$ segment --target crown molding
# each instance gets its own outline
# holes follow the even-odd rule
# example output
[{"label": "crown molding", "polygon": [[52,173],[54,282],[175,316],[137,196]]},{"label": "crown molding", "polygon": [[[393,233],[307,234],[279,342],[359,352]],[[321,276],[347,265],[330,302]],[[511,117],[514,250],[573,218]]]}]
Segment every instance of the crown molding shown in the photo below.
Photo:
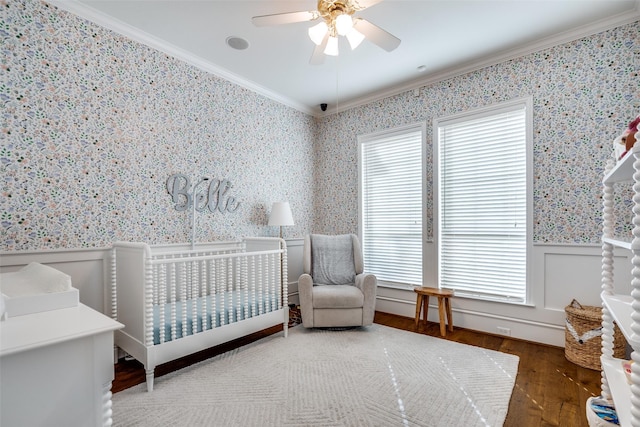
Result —
[{"label": "crown molding", "polygon": [[160,39],[126,23],[114,18],[75,0],[46,0],[49,4],[73,14],[112,31],[185,62],[195,67],[243,87],[284,105],[309,115],[313,115],[315,111],[304,105],[282,96],[236,74],[205,60],[200,57]]},{"label": "crown molding", "polygon": [[201,58],[176,46],[170,44],[141,30],[94,9],[76,0],[45,0],[50,4],[138,42],[174,57],[200,69],[229,81],[279,103],[316,118],[322,118],[377,101],[475,71],[585,37],[640,20],[640,0],[636,0],[634,13],[624,13],[563,32],[514,49],[506,50],[476,61],[472,61],[432,73],[427,76],[340,103],[339,109],[320,113],[313,109],[267,89],[253,82]]},{"label": "crown molding", "polygon": [[418,89],[445,80],[495,65],[563,44],[596,34],[621,26],[640,21],[640,0],[636,0],[636,6],[633,13],[625,13],[569,30],[514,49],[506,50],[481,60],[468,62],[430,74],[425,77],[347,101],[340,103],[340,109],[324,115],[325,116],[338,113],[403,93],[409,91]]}]

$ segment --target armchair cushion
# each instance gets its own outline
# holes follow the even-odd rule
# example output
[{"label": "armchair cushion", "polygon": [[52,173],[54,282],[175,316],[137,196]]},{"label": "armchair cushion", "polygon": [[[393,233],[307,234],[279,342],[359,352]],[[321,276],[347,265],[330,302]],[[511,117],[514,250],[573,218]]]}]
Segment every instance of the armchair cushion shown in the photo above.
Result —
[{"label": "armchair cushion", "polygon": [[332,236],[312,234],[311,241],[312,275],[314,279],[314,283],[318,285],[335,285],[354,284],[356,272],[355,272],[352,238],[349,234]]},{"label": "armchair cushion", "polygon": [[359,308],[363,306],[364,302],[364,295],[362,291],[355,286],[341,285],[328,285],[316,287],[313,292],[313,309],[336,308]]}]

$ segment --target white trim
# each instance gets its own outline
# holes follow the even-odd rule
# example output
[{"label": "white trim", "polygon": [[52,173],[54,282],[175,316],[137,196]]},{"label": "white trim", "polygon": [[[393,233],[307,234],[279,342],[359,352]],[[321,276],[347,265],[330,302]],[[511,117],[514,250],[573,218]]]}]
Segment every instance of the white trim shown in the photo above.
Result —
[{"label": "white trim", "polygon": [[[434,128],[433,136],[434,138],[434,142],[437,142],[437,136],[435,130],[439,126],[447,125],[464,121],[471,117],[479,117],[497,114],[512,110],[516,107],[523,106],[531,111],[533,104],[532,96],[527,96],[506,101],[502,101],[480,107],[467,110],[457,113],[439,117],[433,118]],[[528,121],[527,126],[531,125],[533,121]],[[527,137],[532,136],[532,133],[530,133]]]},{"label": "white trim", "polygon": [[[463,313],[481,317],[501,320],[505,320],[517,323],[539,326],[548,327],[556,329],[564,329],[564,325],[557,325],[546,322],[542,322],[495,314],[460,308],[452,308],[452,312]],[[377,296],[376,299],[386,301],[403,304],[408,304],[415,308],[416,302],[414,301],[404,300],[397,298],[381,296]],[[428,308],[438,310],[438,303],[430,304]],[[460,298],[457,294],[455,298]],[[521,306],[523,304],[516,304]]]},{"label": "white trim", "polygon": [[[533,320],[455,307],[456,301],[454,297],[452,310],[453,314],[454,329],[461,328],[497,335],[504,335],[499,333],[499,327],[509,329],[511,333],[505,336],[558,347],[563,347],[565,343],[565,337],[564,324],[555,324],[543,321]],[[403,300],[391,297],[377,296],[376,311],[397,315],[414,319],[415,313],[415,301]],[[428,321],[435,323],[439,322],[437,305],[429,304]]]},{"label": "white trim", "polygon": [[[640,0],[636,0],[635,14],[626,12],[554,35],[520,47],[500,52],[480,60],[476,60],[454,66],[431,74],[420,80],[414,80],[347,101],[341,103],[339,112],[371,103],[407,92],[420,89],[423,87],[492,66],[537,52],[597,34],[608,30],[632,23],[640,19]],[[336,111],[319,115],[319,117],[328,116]]]},{"label": "white trim", "polygon": [[587,248],[601,248],[602,245],[598,243],[534,243],[533,246],[536,247],[558,247]]},{"label": "white trim", "polygon": [[[532,298],[531,305],[508,304],[490,301],[470,299],[456,296],[452,299],[453,321],[456,328],[465,328],[500,335],[506,335],[531,341],[560,346],[564,345],[565,308],[574,298],[584,305],[600,306],[602,256],[600,247],[593,245],[556,245],[535,245],[533,249],[531,281]],[[416,298],[414,290],[378,285],[376,310],[414,319]],[[624,252],[614,257],[614,269],[617,281],[628,289],[631,281],[631,254]],[[429,321],[438,322],[437,308],[429,309]],[[502,334],[499,328],[506,328],[511,330],[509,334]]]},{"label": "white trim", "polygon": [[472,109],[441,117],[434,117],[432,126],[433,178],[432,184],[433,192],[433,238],[436,245],[436,278],[440,277],[439,269],[440,265],[440,239],[439,230],[440,208],[440,175],[439,158],[440,154],[439,145],[439,127],[461,122],[473,118],[497,114],[512,110],[518,107],[524,107],[525,111],[526,129],[526,196],[527,203],[526,214],[526,290],[525,301],[517,304],[524,305],[532,305],[532,283],[531,279],[532,267],[533,225],[533,102],[532,96],[527,96]]},{"label": "white trim", "polygon": [[[71,258],[71,254],[78,254],[80,260],[93,259],[99,259],[103,253],[109,251],[112,247],[97,247],[95,248],[72,248],[50,249],[35,250],[7,251],[0,251],[0,267],[24,265],[32,261],[31,257],[38,256],[46,256],[49,262],[54,262],[60,260],[64,261]],[[73,258],[75,261],[79,258]]]},{"label": "white trim", "polygon": [[426,259],[425,246],[425,238],[427,231],[427,224],[424,207],[426,202],[427,194],[426,156],[427,143],[427,130],[426,121],[420,121],[403,125],[390,129],[359,135],[357,137],[357,162],[358,184],[358,215],[357,234],[362,245],[364,245],[363,230],[362,224],[364,224],[363,199],[363,178],[362,155],[362,147],[364,143],[375,141],[381,138],[387,138],[402,135],[411,132],[420,131],[421,145],[421,178],[422,208],[421,222],[422,222],[422,273],[422,283],[426,281],[425,263]]},{"label": "white trim", "polygon": [[234,73],[187,51],[106,14],[90,7],[76,0],[47,0],[47,2],[61,9],[88,20],[98,25],[185,62],[202,70],[227,80],[231,82],[284,105],[310,115],[314,114],[314,110],[289,98],[284,97]]}]

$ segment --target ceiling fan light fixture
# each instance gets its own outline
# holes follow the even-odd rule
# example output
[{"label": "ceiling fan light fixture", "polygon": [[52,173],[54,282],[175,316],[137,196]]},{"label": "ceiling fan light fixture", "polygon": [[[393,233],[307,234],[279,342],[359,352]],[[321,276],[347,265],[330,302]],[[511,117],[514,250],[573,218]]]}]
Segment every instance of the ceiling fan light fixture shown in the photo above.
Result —
[{"label": "ceiling fan light fixture", "polygon": [[322,43],[325,36],[328,30],[327,24],[323,21],[318,24],[309,28],[308,33],[311,40],[318,46]]},{"label": "ceiling fan light fixture", "polygon": [[365,38],[365,36],[354,28],[352,28],[346,35],[346,37],[349,43],[352,50],[356,49],[361,43]]},{"label": "ceiling fan light fixture", "polygon": [[349,33],[353,26],[353,21],[351,15],[344,13],[337,16],[335,20],[335,25],[336,31],[338,35],[344,36]]},{"label": "ceiling fan light fixture", "polygon": [[324,51],[324,54],[331,56],[338,56],[339,52],[338,45],[338,38],[331,35],[328,39],[326,47]]},{"label": "ceiling fan light fixture", "polygon": [[317,0],[317,10],[279,13],[252,17],[253,24],[259,27],[266,26],[314,21],[318,20],[322,21],[308,28],[308,34],[315,46],[309,64],[318,65],[322,63],[325,55],[334,56],[339,56],[339,37],[342,36],[347,38],[352,50],[356,49],[365,38],[382,49],[390,52],[396,49],[400,44],[401,40],[383,29],[365,19],[358,17],[356,13],[382,2],[384,0]]}]

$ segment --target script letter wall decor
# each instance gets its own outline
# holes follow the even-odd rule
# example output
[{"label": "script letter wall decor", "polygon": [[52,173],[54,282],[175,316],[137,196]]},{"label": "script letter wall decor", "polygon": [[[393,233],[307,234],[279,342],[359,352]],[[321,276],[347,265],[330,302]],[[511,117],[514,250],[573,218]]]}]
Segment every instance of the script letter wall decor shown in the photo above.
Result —
[{"label": "script letter wall decor", "polygon": [[201,211],[207,207],[212,213],[217,210],[221,213],[230,212],[235,212],[241,204],[232,196],[227,195],[228,191],[232,188],[232,183],[226,179],[216,179],[210,180],[207,192],[206,203],[201,203],[205,198],[204,193],[193,194],[193,187],[190,180],[187,176],[180,174],[174,174],[167,179],[166,186],[167,190],[171,197],[177,211],[183,211],[191,207],[194,199],[197,201],[196,210]]}]

